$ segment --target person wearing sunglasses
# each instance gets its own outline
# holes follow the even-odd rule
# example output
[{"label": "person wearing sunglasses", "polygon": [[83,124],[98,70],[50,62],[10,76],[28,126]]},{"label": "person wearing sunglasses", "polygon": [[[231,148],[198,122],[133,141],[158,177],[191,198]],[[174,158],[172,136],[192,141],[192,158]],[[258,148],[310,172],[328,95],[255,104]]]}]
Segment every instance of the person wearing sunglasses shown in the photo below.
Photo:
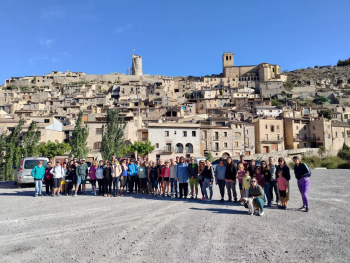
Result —
[{"label": "person wearing sunglasses", "polygon": [[271,198],[269,188],[270,187],[271,175],[269,168],[269,167],[266,162],[267,161],[262,161],[261,164],[261,169],[263,176],[264,174],[265,181],[265,185],[264,190],[267,200],[267,206],[270,207],[271,207]]},{"label": "person wearing sunglasses", "polygon": [[259,209],[259,215],[262,216],[264,215],[264,192],[263,188],[259,185],[258,184],[257,179],[256,177],[252,177],[250,183],[251,181],[251,185],[249,189],[249,197],[252,198],[253,198],[253,205],[257,208]]},{"label": "person wearing sunglasses", "polygon": [[289,182],[291,178],[290,175],[290,170],[288,166],[287,166],[285,161],[284,158],[280,157],[278,160],[279,165],[276,167],[276,171],[275,174],[277,179],[278,177],[278,173],[281,169],[283,173],[283,177],[287,180],[287,188],[286,203],[286,207],[288,207],[289,195]]},{"label": "person wearing sunglasses", "polygon": [[305,212],[309,212],[309,205],[308,196],[307,196],[310,186],[310,180],[311,172],[309,168],[306,164],[301,162],[299,157],[294,155],[293,160],[295,164],[294,168],[295,178],[297,179],[298,183],[298,187],[302,197],[303,202],[303,206],[298,209],[305,209]]}]

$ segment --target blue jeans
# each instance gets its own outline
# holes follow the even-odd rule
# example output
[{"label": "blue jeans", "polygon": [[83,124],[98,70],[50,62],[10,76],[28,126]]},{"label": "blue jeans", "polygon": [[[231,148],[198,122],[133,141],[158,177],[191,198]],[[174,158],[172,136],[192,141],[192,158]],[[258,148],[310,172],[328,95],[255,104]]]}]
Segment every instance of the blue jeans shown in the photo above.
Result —
[{"label": "blue jeans", "polygon": [[210,195],[210,199],[212,198],[213,194],[213,184],[211,183],[212,184],[208,184],[212,181],[209,179],[204,179],[203,188],[204,189],[202,189],[206,198],[208,198],[207,189],[207,187],[209,187]]},{"label": "blue jeans", "polygon": [[176,178],[170,178],[171,188],[171,195],[174,196],[174,192],[175,192],[175,196],[177,199],[178,195],[178,186]]},{"label": "blue jeans", "polygon": [[35,184],[35,193],[36,195],[41,194],[42,194],[42,187],[43,183],[42,180],[34,180]]},{"label": "blue jeans", "polygon": [[271,199],[269,191],[270,185],[270,183],[267,183],[264,188],[265,195],[264,200],[265,202],[267,197],[268,205],[272,204],[271,203]]},{"label": "blue jeans", "polygon": [[113,179],[112,177],[113,189],[113,194],[115,195],[119,194],[120,190],[119,189],[119,185],[120,177],[114,177]]}]

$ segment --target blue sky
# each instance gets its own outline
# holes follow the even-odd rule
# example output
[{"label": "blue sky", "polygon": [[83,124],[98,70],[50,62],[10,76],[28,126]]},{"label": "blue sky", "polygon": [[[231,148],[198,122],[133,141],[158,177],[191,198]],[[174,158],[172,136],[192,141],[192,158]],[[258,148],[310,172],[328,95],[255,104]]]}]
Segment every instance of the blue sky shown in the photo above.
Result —
[{"label": "blue sky", "polygon": [[131,56],[134,49],[136,54],[143,56],[143,74],[156,74],[172,76],[202,76],[207,74],[222,73],[221,57],[223,52],[234,52],[235,65],[252,65],[266,62],[281,65],[282,70],[291,70],[310,66],[336,64],[337,60],[350,57],[349,0],[316,0],[271,1],[229,0],[216,1],[198,0],[159,0],[155,1],[147,0],[68,0],[22,0],[1,0],[0,5],[0,84],[12,76],[41,75],[56,70],[84,71],[88,74],[107,74],[113,72],[126,73],[127,67],[131,66]]}]

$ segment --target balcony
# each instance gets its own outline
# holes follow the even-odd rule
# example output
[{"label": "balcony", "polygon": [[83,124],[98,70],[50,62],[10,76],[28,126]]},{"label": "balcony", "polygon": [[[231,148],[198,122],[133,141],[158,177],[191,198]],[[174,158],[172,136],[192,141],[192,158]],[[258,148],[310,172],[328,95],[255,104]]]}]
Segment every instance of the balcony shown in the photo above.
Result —
[{"label": "balcony", "polygon": [[165,146],[163,152],[163,154],[172,154],[174,151],[174,147],[169,147]]},{"label": "balcony", "polygon": [[320,140],[320,137],[303,137],[295,136],[294,138],[293,136],[293,141],[297,142],[300,141],[316,141]]},{"label": "balcony", "polygon": [[284,137],[280,138],[263,138],[261,141],[261,143],[270,144],[268,143],[276,144],[276,143],[278,144],[283,142],[284,141]]}]

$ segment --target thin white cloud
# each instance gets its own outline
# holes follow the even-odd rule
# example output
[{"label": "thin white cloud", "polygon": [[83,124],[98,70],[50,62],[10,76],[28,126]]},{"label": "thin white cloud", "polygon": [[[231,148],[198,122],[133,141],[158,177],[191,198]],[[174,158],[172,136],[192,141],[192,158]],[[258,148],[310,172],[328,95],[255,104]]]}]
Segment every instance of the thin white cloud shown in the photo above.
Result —
[{"label": "thin white cloud", "polygon": [[132,24],[129,24],[123,27],[120,27],[115,30],[115,33],[120,34],[118,33],[122,33],[127,30],[131,28],[132,26]]},{"label": "thin white cloud", "polygon": [[42,39],[40,42],[40,44],[46,48],[49,48],[47,49],[51,48],[52,44],[53,44],[54,40],[50,39]]}]

